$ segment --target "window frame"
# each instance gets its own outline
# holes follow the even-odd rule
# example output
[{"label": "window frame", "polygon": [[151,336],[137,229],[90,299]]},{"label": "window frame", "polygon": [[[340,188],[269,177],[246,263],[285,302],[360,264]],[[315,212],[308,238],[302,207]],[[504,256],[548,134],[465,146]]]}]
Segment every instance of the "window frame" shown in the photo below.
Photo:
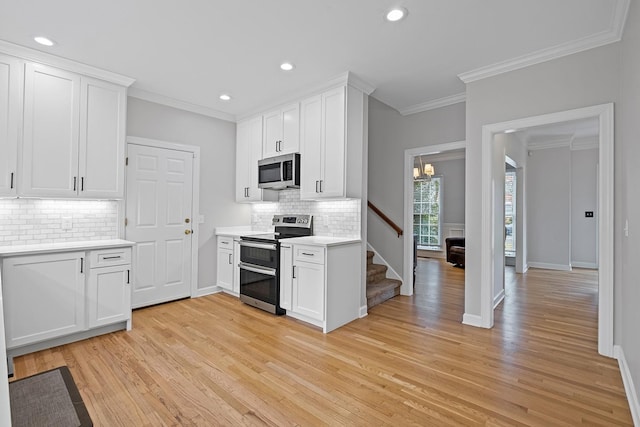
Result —
[{"label": "window frame", "polygon": [[[443,220],[442,216],[443,210],[443,190],[444,182],[443,175],[433,175],[430,181],[424,180],[414,180],[413,199],[412,204],[413,210],[412,214],[414,231],[417,224],[419,233],[417,233],[418,239],[417,245],[419,250],[442,250],[444,246],[442,239],[442,231]],[[416,193],[416,182],[432,183],[436,179],[439,183],[439,187],[437,205],[438,203],[438,223],[434,225],[437,226],[437,237],[438,245],[427,245],[421,243],[421,236],[434,237],[433,234],[422,235],[421,231],[423,226],[431,227],[435,224],[422,224],[422,222],[416,223],[416,214],[419,218],[423,213],[415,213],[415,209],[416,203],[431,205],[436,203],[426,202],[422,201],[422,195],[421,197],[421,201],[416,202],[415,191]],[[416,235],[415,231],[413,234]]]}]

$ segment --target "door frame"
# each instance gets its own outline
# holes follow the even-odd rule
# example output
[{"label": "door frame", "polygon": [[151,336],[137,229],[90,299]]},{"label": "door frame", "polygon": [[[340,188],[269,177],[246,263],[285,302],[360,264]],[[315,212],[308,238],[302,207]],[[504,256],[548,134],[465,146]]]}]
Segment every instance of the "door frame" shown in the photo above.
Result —
[{"label": "door frame", "polygon": [[406,149],[404,153],[404,170],[403,174],[404,200],[404,216],[403,253],[404,264],[403,273],[403,282],[400,290],[402,295],[413,295],[413,224],[413,177],[414,157],[420,155],[430,155],[448,151],[466,148],[466,141],[457,141],[452,142],[425,146],[411,149]]},{"label": "door frame", "polygon": [[[199,219],[200,171],[200,147],[173,142],[131,136],[127,136],[126,141],[127,142],[126,153],[127,159],[129,154],[129,145],[132,144],[149,147],[187,152],[193,154],[192,183],[192,219],[191,224],[193,229],[191,244],[191,281],[190,294],[191,298],[197,297],[198,283],[198,256],[200,223]],[[121,238],[125,237],[124,221],[126,210],[126,202],[127,198],[125,185],[125,197],[122,203],[119,204],[119,215],[121,227],[119,231]]]},{"label": "door frame", "polygon": [[614,279],[614,103],[598,105],[485,125],[482,128],[482,175],[481,179],[482,193],[480,258],[481,272],[481,290],[480,295],[481,303],[480,324],[475,326],[489,328],[493,327],[494,319],[492,290],[494,278],[497,273],[494,268],[493,257],[493,243],[503,232],[494,228],[495,211],[492,200],[493,178],[496,174],[497,168],[504,165],[494,165],[492,159],[494,148],[494,136],[510,129],[520,129],[568,121],[595,117],[599,119],[598,188],[598,257],[599,261],[598,278],[598,353],[613,358],[614,297],[613,293]]}]

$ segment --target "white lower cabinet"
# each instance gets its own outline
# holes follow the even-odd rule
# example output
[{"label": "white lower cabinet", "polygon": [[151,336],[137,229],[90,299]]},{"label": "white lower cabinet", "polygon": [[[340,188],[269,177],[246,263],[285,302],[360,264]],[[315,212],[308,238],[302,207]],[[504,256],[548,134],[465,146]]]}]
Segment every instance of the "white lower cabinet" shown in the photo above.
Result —
[{"label": "white lower cabinet", "polygon": [[293,277],[292,273],[293,267],[292,246],[287,244],[281,244],[280,251],[280,307],[286,310],[292,310],[292,295]]},{"label": "white lower cabinet", "polygon": [[67,250],[47,253],[4,255],[0,260],[2,277],[7,355],[11,369],[13,357],[121,329],[131,329],[131,246],[112,248],[93,248],[89,250]]},{"label": "white lower cabinet", "polygon": [[85,313],[85,252],[65,252],[67,253],[21,256],[8,258],[3,261],[2,271],[7,347],[9,349],[50,339],[84,330],[86,326]]},{"label": "white lower cabinet", "polygon": [[[287,309],[287,315],[322,328],[323,332],[327,333],[359,317],[362,288],[362,276],[360,267],[361,242],[351,241],[347,243],[333,244],[300,244],[292,243],[289,254],[281,248],[281,306]],[[291,268],[285,267],[288,260],[292,261]],[[288,300],[287,292],[292,296]],[[283,305],[291,303],[289,308]]]},{"label": "white lower cabinet", "polygon": [[300,261],[296,259],[294,267],[292,311],[307,316],[312,319],[323,321],[325,304],[324,298],[325,290],[325,264],[316,264],[308,262]]},{"label": "white lower cabinet", "polygon": [[225,290],[229,291],[233,291],[233,274],[234,276],[233,267],[233,239],[225,237],[218,237],[217,273],[217,285]]},{"label": "white lower cabinet", "polygon": [[[129,321],[131,317],[131,248],[126,248],[122,254],[107,250],[99,251],[93,251],[89,254],[90,264],[89,275],[87,281],[88,328],[95,328],[123,321]],[[110,262],[113,265],[101,266]],[[99,260],[94,264],[94,259]]]}]

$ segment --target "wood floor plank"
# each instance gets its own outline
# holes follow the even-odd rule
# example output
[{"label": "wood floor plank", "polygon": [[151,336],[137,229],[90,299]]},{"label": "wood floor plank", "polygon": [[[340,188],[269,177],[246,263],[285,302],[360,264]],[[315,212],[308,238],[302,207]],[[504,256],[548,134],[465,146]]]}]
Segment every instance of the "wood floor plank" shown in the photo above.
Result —
[{"label": "wood floor plank", "polygon": [[597,271],[553,272],[533,269],[521,276],[506,270],[506,297],[495,313],[495,327],[490,331],[461,324],[464,304],[464,270],[435,259],[419,259],[414,297],[398,296],[371,309],[369,315],[329,334],[294,319],[274,316],[241,303],[236,297],[220,294],[135,310],[132,331],[122,331],[15,358],[15,379],[67,364],[96,426],[246,425],[251,426],[321,425],[462,426],[538,426],[583,425],[632,426],[632,421],[617,362],[597,354]]}]

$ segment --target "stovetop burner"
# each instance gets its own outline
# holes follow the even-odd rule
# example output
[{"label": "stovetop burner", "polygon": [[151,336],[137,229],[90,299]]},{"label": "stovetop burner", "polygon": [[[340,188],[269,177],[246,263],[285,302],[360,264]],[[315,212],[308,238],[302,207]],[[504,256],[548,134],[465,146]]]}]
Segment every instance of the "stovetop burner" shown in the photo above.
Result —
[{"label": "stovetop burner", "polygon": [[275,227],[275,232],[255,235],[241,236],[241,239],[246,241],[265,242],[271,243],[279,241],[283,239],[297,237],[313,235],[313,219],[312,215],[302,214],[296,215],[275,215],[272,220],[272,223]]}]

